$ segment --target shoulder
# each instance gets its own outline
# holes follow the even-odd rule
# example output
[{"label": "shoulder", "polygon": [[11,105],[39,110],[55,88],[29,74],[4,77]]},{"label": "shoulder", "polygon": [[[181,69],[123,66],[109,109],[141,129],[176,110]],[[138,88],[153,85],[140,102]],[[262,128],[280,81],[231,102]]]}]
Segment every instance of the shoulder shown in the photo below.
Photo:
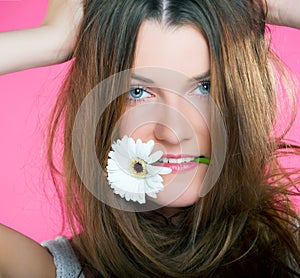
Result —
[{"label": "shoulder", "polygon": [[69,239],[64,236],[59,236],[54,240],[48,240],[41,243],[41,245],[47,248],[52,255],[56,269],[56,277],[60,278],[69,277],[79,277],[83,278],[84,274],[79,275],[81,271],[81,266],[76,256]]},{"label": "shoulder", "polygon": [[55,267],[51,255],[35,241],[25,235],[20,233],[15,230],[4,225],[0,224],[0,277],[12,277],[16,278],[21,277],[55,277]]}]

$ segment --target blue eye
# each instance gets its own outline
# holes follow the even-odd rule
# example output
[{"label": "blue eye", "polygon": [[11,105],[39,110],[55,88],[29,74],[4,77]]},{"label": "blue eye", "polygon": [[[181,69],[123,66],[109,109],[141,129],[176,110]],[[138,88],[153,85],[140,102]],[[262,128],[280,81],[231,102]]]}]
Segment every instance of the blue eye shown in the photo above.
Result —
[{"label": "blue eye", "polygon": [[138,101],[140,101],[146,98],[148,98],[152,96],[151,94],[146,91],[147,90],[141,87],[132,87],[129,92],[129,100]]},{"label": "blue eye", "polygon": [[194,90],[195,94],[204,95],[204,96],[209,95],[210,91],[210,81],[203,81],[199,83],[197,89]]}]

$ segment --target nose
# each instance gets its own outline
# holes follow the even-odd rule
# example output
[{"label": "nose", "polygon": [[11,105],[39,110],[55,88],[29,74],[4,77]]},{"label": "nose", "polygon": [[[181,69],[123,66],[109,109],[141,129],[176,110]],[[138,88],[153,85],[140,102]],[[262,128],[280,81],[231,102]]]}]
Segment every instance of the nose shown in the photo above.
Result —
[{"label": "nose", "polygon": [[192,138],[194,133],[190,120],[189,111],[184,103],[183,99],[178,97],[176,98],[172,97],[172,102],[167,100],[157,108],[155,112],[156,116],[155,117],[154,136],[157,141],[163,141],[169,144],[175,145],[183,141],[188,140]]}]

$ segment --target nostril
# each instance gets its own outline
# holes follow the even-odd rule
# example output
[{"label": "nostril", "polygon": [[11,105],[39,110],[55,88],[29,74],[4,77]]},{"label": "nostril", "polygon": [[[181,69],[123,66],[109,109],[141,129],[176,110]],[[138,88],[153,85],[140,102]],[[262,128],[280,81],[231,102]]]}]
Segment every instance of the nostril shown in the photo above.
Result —
[{"label": "nostril", "polygon": [[181,136],[178,131],[163,124],[156,124],[155,128],[154,129],[154,135],[158,141],[165,141],[171,144],[177,144],[181,142],[182,140]]}]

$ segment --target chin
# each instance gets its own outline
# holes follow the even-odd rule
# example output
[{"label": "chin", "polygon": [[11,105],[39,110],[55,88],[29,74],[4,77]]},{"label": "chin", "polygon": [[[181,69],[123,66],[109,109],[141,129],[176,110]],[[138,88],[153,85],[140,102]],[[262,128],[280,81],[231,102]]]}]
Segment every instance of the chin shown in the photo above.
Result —
[{"label": "chin", "polygon": [[190,206],[194,204],[200,199],[199,194],[199,188],[194,189],[194,190],[191,188],[187,190],[181,194],[176,198],[173,196],[168,195],[164,194],[166,192],[161,192],[157,194],[157,199],[152,199],[152,201],[159,205],[166,207],[185,207]]},{"label": "chin", "polygon": [[199,196],[198,198],[194,198],[194,199],[189,198],[185,199],[186,198],[180,198],[166,205],[168,207],[185,207],[190,206],[196,203],[199,199]]},{"label": "chin", "polygon": [[[152,202],[156,203],[158,205],[169,207],[185,207],[190,206],[196,203],[200,198],[200,191],[206,173],[207,167],[205,166],[201,166],[194,170],[178,175],[168,175],[168,177],[163,177],[165,186],[164,185],[164,190],[157,193],[157,198],[150,198]],[[187,179],[191,181],[190,183],[187,183]]]}]

